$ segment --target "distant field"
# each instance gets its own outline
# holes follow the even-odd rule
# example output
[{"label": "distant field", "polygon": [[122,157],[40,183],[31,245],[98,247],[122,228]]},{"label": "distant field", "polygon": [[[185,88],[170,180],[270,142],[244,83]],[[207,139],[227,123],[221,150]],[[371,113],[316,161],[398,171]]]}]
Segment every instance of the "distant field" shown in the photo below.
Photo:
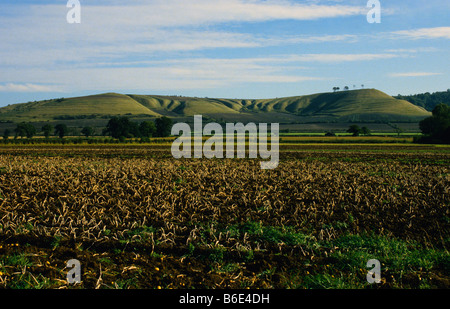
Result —
[{"label": "distant field", "polygon": [[[294,143],[317,142],[321,143],[325,142],[330,143],[411,143],[414,136],[419,136],[422,134],[405,134],[383,133],[373,134],[369,136],[353,136],[348,133],[344,133],[336,134],[336,136],[327,136],[323,133],[279,133],[279,139],[281,144],[286,143]],[[12,144],[31,143],[69,143],[75,141],[78,143],[117,143],[118,141],[109,137],[101,136],[96,136],[87,138],[78,136],[66,136],[63,140],[53,137],[49,139],[46,139],[42,136],[36,136],[31,139],[23,138],[10,138],[7,140],[0,140],[0,143]],[[152,143],[171,142],[178,137],[168,137],[166,138],[149,138],[147,142]],[[138,138],[129,138],[123,143],[140,143],[142,139]],[[212,136],[203,136],[203,141],[208,139]],[[223,141],[226,142],[226,135],[223,135]],[[248,141],[248,133],[246,138]],[[269,135],[269,141],[271,139]]]},{"label": "distant field", "polygon": [[[361,136],[355,137],[350,133],[335,133],[337,138],[338,137],[346,137],[359,138],[363,138],[370,137],[368,138],[384,137],[388,136],[393,137],[404,137],[419,136],[422,134],[418,132],[403,133],[385,132],[375,132],[368,136]],[[285,133],[281,132],[279,136],[293,136],[291,137],[297,136],[301,137],[316,136],[320,136],[324,137],[325,133],[321,132],[299,132]],[[333,138],[331,137],[326,137],[329,138]]]},{"label": "distant field", "polygon": [[413,137],[407,136],[402,137],[392,136],[360,136],[356,137],[347,135],[342,135],[334,137],[316,136],[302,136],[280,136],[280,143],[315,143],[313,142],[322,143],[410,143],[413,141]]}]

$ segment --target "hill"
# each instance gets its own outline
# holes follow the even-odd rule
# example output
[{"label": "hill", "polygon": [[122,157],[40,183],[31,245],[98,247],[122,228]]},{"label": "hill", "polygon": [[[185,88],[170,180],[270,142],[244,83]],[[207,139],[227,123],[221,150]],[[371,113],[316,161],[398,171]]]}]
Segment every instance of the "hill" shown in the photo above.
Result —
[{"label": "hill", "polygon": [[26,121],[35,122],[65,120],[96,119],[107,119],[115,115],[125,115],[133,118],[151,118],[165,116],[174,118],[185,119],[196,114],[221,121],[244,121],[293,123],[332,122],[396,122],[400,121],[411,122],[417,121],[431,115],[428,111],[409,102],[394,98],[378,90],[372,89],[357,90],[270,99],[228,99],[173,96],[141,95],[110,93],[70,98],[64,98],[16,104],[0,108],[0,121],[10,121],[17,122]]},{"label": "hill", "polygon": [[160,115],[146,108],[128,96],[114,93],[107,93],[103,94],[80,97],[55,99],[18,104],[11,105],[0,109],[0,120],[25,121],[61,120],[68,119],[79,119],[97,116],[117,115],[125,113],[130,115],[145,114],[157,117]]}]

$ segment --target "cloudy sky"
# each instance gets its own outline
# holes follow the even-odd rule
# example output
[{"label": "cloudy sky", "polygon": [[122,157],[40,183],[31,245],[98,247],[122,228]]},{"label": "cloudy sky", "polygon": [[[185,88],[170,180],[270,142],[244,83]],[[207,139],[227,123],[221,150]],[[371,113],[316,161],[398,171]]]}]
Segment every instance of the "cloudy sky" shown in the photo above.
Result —
[{"label": "cloudy sky", "polygon": [[80,23],[67,23],[68,0],[47,0],[39,1],[1,0],[0,8],[0,106],[36,100],[111,92],[142,94],[160,94],[231,98],[271,98],[331,91],[333,87],[376,88],[392,95],[440,91],[450,89],[450,21],[450,0],[381,0],[381,23],[369,23],[366,18],[369,11],[368,0],[181,0],[81,0]]}]

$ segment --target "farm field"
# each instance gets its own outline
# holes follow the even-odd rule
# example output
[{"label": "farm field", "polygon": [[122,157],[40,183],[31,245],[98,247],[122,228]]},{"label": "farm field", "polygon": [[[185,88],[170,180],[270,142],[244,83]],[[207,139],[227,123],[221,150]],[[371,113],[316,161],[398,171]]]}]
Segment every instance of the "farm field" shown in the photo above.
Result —
[{"label": "farm field", "polygon": [[[173,159],[169,144],[65,145],[0,145],[0,288],[167,289],[220,289],[357,288],[414,288],[423,289],[450,288],[450,210],[450,147],[396,143],[295,143],[294,136],[292,141],[280,144],[280,164],[275,170],[260,170],[259,159]],[[81,283],[72,285],[66,281],[66,262],[77,258],[81,263]],[[372,258],[381,262],[381,283],[369,284],[366,279],[368,269],[366,264]]]}]

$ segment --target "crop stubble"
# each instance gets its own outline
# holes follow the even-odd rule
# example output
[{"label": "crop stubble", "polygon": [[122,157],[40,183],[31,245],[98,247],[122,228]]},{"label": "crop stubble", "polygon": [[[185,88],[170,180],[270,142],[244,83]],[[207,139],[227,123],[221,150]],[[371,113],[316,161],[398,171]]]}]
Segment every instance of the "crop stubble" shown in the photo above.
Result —
[{"label": "crop stubble", "polygon": [[[299,151],[285,152],[277,169],[261,171],[258,160],[223,159],[219,160],[175,160],[162,151],[152,151],[142,147],[139,151],[116,147],[114,153],[105,148],[89,149],[78,153],[70,149],[49,154],[48,150],[34,150],[15,149],[16,153],[3,153],[0,157],[0,255],[26,252],[35,259],[34,276],[39,273],[60,278],[52,286],[67,286],[62,275],[65,261],[75,257],[85,262],[84,287],[119,287],[117,282],[128,287],[286,287],[290,271],[297,265],[319,258],[326,259],[334,248],[314,248],[309,242],[328,242],[345,235],[372,234],[418,242],[425,247],[447,248],[448,244],[449,218],[449,182],[448,155],[428,153],[399,153],[320,152],[313,154]],[[45,265],[45,258],[56,265],[53,269]],[[298,267],[304,276],[311,268]],[[0,282],[7,286],[11,275]]]}]

